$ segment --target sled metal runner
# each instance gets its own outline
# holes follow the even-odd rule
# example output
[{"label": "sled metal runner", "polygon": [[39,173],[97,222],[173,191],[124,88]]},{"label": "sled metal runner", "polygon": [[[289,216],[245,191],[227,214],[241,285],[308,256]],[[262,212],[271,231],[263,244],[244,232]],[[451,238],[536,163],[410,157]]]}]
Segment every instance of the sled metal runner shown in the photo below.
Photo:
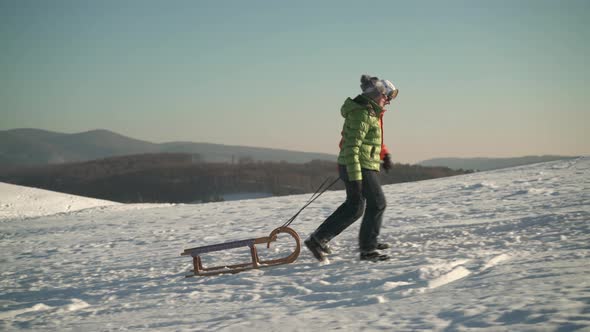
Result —
[{"label": "sled metal runner", "polygon": [[[225,273],[236,273],[247,270],[291,263],[295,261],[299,255],[301,250],[300,236],[291,228],[286,226],[282,226],[273,230],[269,236],[228,242],[199,247],[186,249],[181,254],[181,256],[192,256],[194,269],[192,274],[186,277],[199,276],[207,276]],[[249,247],[251,255],[251,262],[231,265],[224,265],[209,267],[204,267],[201,259],[201,255],[206,253],[231,249],[240,247]],[[291,235],[294,239],[296,243],[296,248],[292,253],[285,257],[268,260],[260,260],[256,247],[257,244],[266,244],[269,249],[271,242],[275,242],[279,233],[285,233]]]}]

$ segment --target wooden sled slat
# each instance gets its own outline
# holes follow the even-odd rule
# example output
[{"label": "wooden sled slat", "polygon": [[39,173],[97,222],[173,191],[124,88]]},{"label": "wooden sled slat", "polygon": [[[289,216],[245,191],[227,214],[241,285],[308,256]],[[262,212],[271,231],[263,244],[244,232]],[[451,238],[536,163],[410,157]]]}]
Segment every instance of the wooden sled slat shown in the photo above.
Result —
[{"label": "wooden sled slat", "polygon": [[[288,227],[280,227],[273,230],[269,236],[251,239],[235,241],[186,249],[181,254],[181,256],[193,256],[193,275],[189,275],[186,277],[199,276],[208,276],[226,273],[235,273],[258,268],[291,263],[295,261],[299,255],[301,250],[300,236],[292,229]],[[234,264],[230,265],[223,265],[211,267],[203,267],[201,256],[202,254],[212,252],[238,248],[241,247],[249,247],[252,261],[247,263]],[[271,242],[275,242],[279,233],[286,233],[295,239],[296,247],[294,251],[288,256],[281,258],[269,260],[260,260],[256,248],[256,244],[266,244],[269,249]]]}]

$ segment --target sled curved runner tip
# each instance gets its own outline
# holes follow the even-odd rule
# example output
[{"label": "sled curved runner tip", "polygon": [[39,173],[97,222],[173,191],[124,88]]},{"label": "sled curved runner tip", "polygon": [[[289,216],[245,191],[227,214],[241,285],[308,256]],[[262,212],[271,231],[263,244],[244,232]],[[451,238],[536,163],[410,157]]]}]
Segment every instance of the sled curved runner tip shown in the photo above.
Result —
[{"label": "sled curved runner tip", "polygon": [[[192,274],[185,277],[200,276],[207,276],[225,273],[236,273],[252,269],[292,263],[297,259],[301,251],[301,243],[300,238],[296,231],[291,228],[286,226],[275,228],[268,236],[244,240],[240,240],[186,249],[181,254],[181,256],[192,256],[194,269]],[[231,249],[241,247],[250,247],[252,262],[229,265],[223,265],[211,267],[203,267],[201,257],[201,255],[206,253]],[[257,244],[266,244],[269,249],[271,242],[275,242],[279,233],[285,233],[290,235],[295,239],[296,247],[292,253],[285,257],[268,260],[260,260],[256,247]]]}]

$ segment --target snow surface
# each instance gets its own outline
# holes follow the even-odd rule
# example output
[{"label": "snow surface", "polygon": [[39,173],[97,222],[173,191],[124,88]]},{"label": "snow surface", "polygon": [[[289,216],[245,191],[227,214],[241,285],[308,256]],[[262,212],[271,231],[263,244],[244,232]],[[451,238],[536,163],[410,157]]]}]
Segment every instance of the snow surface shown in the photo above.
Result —
[{"label": "snow surface", "polygon": [[[192,266],[190,257],[178,256],[186,248],[267,235],[274,228],[282,224],[308,200],[308,195],[192,205],[117,204],[46,192],[39,196],[32,189],[1,184],[0,189],[0,274],[0,330],[85,331],[149,330],[154,331],[322,331],[326,330],[445,331],[590,331],[590,158],[580,158],[427,181],[384,186],[388,204],[380,239],[393,244],[391,261],[376,263],[358,261],[357,248],[358,222],[334,240],[329,263],[318,263],[305,248],[295,263],[221,276],[184,278]],[[344,191],[328,192],[302,213],[293,225],[303,239],[343,201]],[[243,248],[203,255],[204,265],[248,261],[249,251]],[[283,256],[293,248],[293,241],[283,237],[269,249],[258,245],[262,258]]]}]

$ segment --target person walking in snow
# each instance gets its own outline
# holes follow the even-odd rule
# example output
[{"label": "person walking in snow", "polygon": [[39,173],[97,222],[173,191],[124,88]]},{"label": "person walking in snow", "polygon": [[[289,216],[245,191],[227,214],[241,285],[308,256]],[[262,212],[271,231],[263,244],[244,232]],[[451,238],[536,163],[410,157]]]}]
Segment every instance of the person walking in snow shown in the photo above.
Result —
[{"label": "person walking in snow", "polygon": [[389,170],[392,166],[391,156],[383,142],[383,116],[385,111],[384,107],[389,104],[398,95],[398,89],[389,81],[366,75],[361,75],[361,85],[362,93],[353,99],[347,98],[341,108],[341,115],[345,118],[340,145],[340,152],[338,157],[339,177],[344,182],[346,189],[346,201],[326,219],[304,242],[315,258],[321,261],[325,259],[325,255],[331,253],[328,242],[338,235],[357,220],[364,214],[360,229],[359,238],[360,259],[374,261],[385,260],[390,257],[378,251],[389,247],[389,245],[377,241],[382,223],[383,214],[386,207],[386,201],[380,184],[379,175],[382,159],[384,170]]}]

